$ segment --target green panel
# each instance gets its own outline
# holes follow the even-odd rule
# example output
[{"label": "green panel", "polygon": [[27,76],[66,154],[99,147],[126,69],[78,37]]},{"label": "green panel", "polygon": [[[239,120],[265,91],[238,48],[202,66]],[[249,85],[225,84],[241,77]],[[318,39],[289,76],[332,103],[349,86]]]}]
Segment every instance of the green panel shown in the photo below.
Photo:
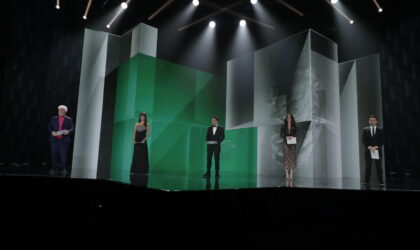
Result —
[{"label": "green panel", "polygon": [[[147,112],[151,130],[151,136],[148,140],[149,152],[149,170],[151,174],[149,180],[149,186],[163,187],[158,179],[151,176],[160,176],[167,173],[192,176],[200,175],[205,170],[206,162],[206,154],[205,135],[213,115],[218,115],[221,119],[221,125],[224,124],[226,96],[226,87],[224,79],[207,73],[159,59],[139,54],[120,66],[118,72],[112,149],[111,172],[111,178],[117,180],[128,182],[133,150],[132,138],[134,125],[140,112]],[[257,128],[252,128],[226,131],[226,140],[222,145],[221,168],[221,174],[230,172],[251,175],[256,174],[257,140]],[[196,185],[182,180],[179,184],[181,189]]]},{"label": "green panel", "polygon": [[258,128],[243,128],[241,129],[229,130],[225,131],[225,140],[222,146],[221,165],[221,169],[225,172],[235,172],[243,174],[246,173],[250,175],[256,175],[257,153],[257,142]]}]

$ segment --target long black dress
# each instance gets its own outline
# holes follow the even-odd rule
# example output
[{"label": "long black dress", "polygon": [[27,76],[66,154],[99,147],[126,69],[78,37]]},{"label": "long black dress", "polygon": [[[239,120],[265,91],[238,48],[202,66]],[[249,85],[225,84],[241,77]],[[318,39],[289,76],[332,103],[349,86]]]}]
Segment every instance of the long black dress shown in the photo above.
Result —
[{"label": "long black dress", "polygon": [[134,150],[132,163],[130,173],[137,174],[147,174],[148,172],[149,167],[148,156],[148,152],[147,141],[143,142],[145,143],[139,143],[146,137],[147,129],[145,126],[140,125],[136,127],[135,138],[136,143],[134,145]]}]

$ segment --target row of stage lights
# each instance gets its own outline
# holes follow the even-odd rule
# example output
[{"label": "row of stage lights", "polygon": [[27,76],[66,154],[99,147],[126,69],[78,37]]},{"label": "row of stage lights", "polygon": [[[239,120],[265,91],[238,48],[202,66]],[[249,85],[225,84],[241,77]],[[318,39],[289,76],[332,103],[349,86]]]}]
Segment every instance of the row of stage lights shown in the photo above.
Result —
[{"label": "row of stage lights", "polygon": [[[246,20],[242,19],[239,22],[239,26],[241,27],[245,27],[247,23],[246,24]],[[216,22],[212,20],[209,23],[209,27],[211,28],[215,28],[216,26]],[[199,0],[193,0],[192,3],[195,7],[199,6],[200,3]],[[258,0],[250,0],[250,2],[253,6],[254,5],[258,3]]]},{"label": "row of stage lights", "polygon": [[[373,0],[373,1],[377,8],[377,10],[379,13],[383,12],[383,8],[381,8],[377,1],[378,0]],[[337,4],[338,2],[338,0],[331,0],[330,2],[333,4]]]},{"label": "row of stage lights", "polygon": [[[348,17],[345,13],[335,6],[340,1],[338,0],[324,0],[328,3],[340,14],[345,18],[347,19],[350,24],[354,24],[354,20]],[[123,2],[122,2],[120,6],[121,7],[119,11],[117,13],[106,26],[109,29],[113,23],[122,12],[123,11],[127,9],[129,4],[132,0],[127,0]],[[86,20],[93,0],[88,0],[87,6],[83,16],[81,17]],[[379,13],[383,12],[383,8],[378,4],[377,0],[372,0],[377,8],[377,10]],[[213,20],[209,22],[209,27],[211,28],[215,28],[217,23]],[[244,27],[246,26],[246,22],[243,18],[239,23],[240,27]],[[193,0],[192,3],[195,7],[199,6],[200,2],[199,0]],[[56,9],[60,9],[60,0],[56,0]],[[258,0],[250,0],[250,4],[254,5],[258,3]]]},{"label": "row of stage lights", "polygon": [[[192,3],[193,5],[197,7],[199,4],[200,3],[199,0],[193,0]],[[258,3],[258,0],[250,0],[250,3],[254,5]]]},{"label": "row of stage lights", "polygon": [[[239,26],[244,27],[246,26],[246,21],[243,19],[239,21]],[[215,28],[216,26],[216,22],[214,21],[210,21],[209,23],[209,27],[211,28]]]},{"label": "row of stage lights", "polygon": [[[344,12],[335,6],[340,1],[338,0],[326,0],[327,3],[330,3],[333,8],[346,19],[347,19],[350,24],[353,24],[354,22],[354,20],[353,20],[347,16]],[[376,7],[378,12],[379,13],[383,12],[383,8],[378,4],[377,0],[372,0]]]}]

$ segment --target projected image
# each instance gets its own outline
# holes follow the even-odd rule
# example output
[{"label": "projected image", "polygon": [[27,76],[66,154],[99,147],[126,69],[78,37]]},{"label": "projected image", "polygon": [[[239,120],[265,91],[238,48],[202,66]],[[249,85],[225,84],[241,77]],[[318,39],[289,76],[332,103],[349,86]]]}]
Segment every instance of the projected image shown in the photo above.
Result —
[{"label": "projected image", "polygon": [[[283,141],[280,135],[280,130],[287,113],[293,114],[298,128],[297,143],[297,176],[310,178],[322,176],[329,177],[341,177],[340,119],[338,84],[338,66],[337,59],[328,52],[337,46],[332,42],[311,31],[307,31],[285,39],[259,50],[252,54],[228,62],[228,74],[227,89],[234,89],[236,85],[240,85],[241,81],[235,81],[236,75],[235,66],[242,67],[242,62],[247,61],[253,68],[253,81],[249,84],[240,86],[244,88],[248,88],[253,97],[246,97],[253,103],[251,112],[253,117],[244,122],[236,118],[236,113],[240,112],[240,109],[227,109],[226,120],[232,120],[230,130],[239,127],[257,127],[259,132],[258,149],[258,171],[259,176],[270,175],[284,176]],[[238,92],[227,92],[227,105],[243,99]],[[317,51],[319,43],[323,43],[323,47]],[[263,182],[264,177],[258,179]],[[248,93],[245,89],[241,92]]]},{"label": "projected image", "polygon": [[[190,174],[196,176],[202,174],[205,169],[207,156],[205,139],[207,130],[214,115],[221,117],[220,124],[224,127],[225,119],[225,100],[226,86],[223,79],[207,73],[152,57],[139,54],[119,68],[116,92],[114,121],[112,139],[112,148],[110,178],[130,182],[129,178],[133,155],[133,127],[138,120],[140,112],[145,112],[150,126],[150,136],[147,140],[149,165],[148,172],[153,173],[148,180],[148,185],[152,187],[161,187],[166,182],[161,177],[166,174],[179,175]],[[230,172],[247,174],[255,173],[256,149],[256,128],[226,132],[226,137],[223,143],[221,155],[222,173]],[[190,185],[182,182],[181,186]]]},{"label": "projected image", "polygon": [[[312,30],[308,30],[279,41],[266,47],[227,62],[226,78],[220,77],[142,54],[138,54],[122,64],[114,74],[115,86],[105,86],[105,91],[116,98],[104,98],[104,107],[112,111],[105,114],[112,117],[112,140],[103,140],[102,144],[110,143],[109,155],[101,155],[102,159],[109,157],[109,168],[105,170],[111,179],[163,189],[169,186],[176,189],[200,189],[211,186],[212,182],[197,181],[206,170],[207,152],[205,138],[213,116],[220,117],[219,124],[225,128],[225,139],[221,145],[220,162],[220,173],[223,178],[212,185],[223,188],[254,187],[266,187],[274,185],[280,179],[296,179],[295,184],[308,186],[325,186],[341,188],[343,178],[361,178],[364,174],[364,148],[361,143],[360,131],[367,121],[368,114],[373,113],[382,120],[379,68],[377,55],[339,64],[337,58],[337,44]],[[133,130],[141,112],[146,112],[150,135],[146,140],[148,164],[147,170],[140,172],[148,178],[133,178],[133,155],[135,147],[133,143]],[[294,115],[293,127],[285,123],[287,114]],[[284,171],[292,163],[292,171]],[[364,95],[365,89],[371,95]]]},{"label": "projected image", "polygon": [[[359,178],[364,175],[364,163],[359,158],[359,154],[364,157],[364,150],[360,137],[362,125],[366,126],[369,112],[382,117],[378,63],[374,56],[356,60],[356,63],[362,60],[365,66],[357,79],[353,77],[354,82],[347,83],[340,76],[344,71],[339,66],[337,58],[337,44],[314,31],[309,30],[287,38],[247,55],[229,61],[227,65],[227,82],[226,111],[227,129],[248,128],[258,128],[257,164],[258,186],[271,186],[273,181],[266,176],[281,178],[287,177],[284,170],[287,160],[284,155],[284,143],[280,130],[287,113],[291,113],[295,117],[297,130],[296,153],[297,167],[293,174],[307,184],[324,177],[325,185],[341,187],[343,178]],[[352,84],[360,85],[359,90],[348,90],[344,93],[340,89],[340,84],[348,88],[355,88]],[[356,126],[347,126],[353,121],[360,121]],[[370,89],[364,94],[357,95],[363,89]],[[245,109],[240,106],[241,102],[246,102]],[[367,73],[367,69],[372,69],[372,74]],[[341,116],[345,117],[345,122],[341,122]],[[354,106],[350,113],[346,111]],[[343,109],[342,105],[349,106]],[[340,138],[344,135],[344,141]]]}]

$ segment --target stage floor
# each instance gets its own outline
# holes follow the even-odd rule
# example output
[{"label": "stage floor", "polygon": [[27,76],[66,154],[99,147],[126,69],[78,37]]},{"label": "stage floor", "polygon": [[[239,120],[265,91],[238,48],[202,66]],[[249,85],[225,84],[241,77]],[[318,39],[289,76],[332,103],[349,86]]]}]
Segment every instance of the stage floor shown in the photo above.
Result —
[{"label": "stage floor", "polygon": [[[291,181],[287,181],[284,177],[278,176],[254,175],[231,173],[222,173],[218,179],[213,176],[208,179],[202,177],[202,174],[196,173],[173,173],[169,174],[157,173],[150,173],[146,175],[134,175],[127,172],[114,172],[107,178],[98,178],[96,179],[106,180],[148,188],[166,191],[187,191],[210,190],[245,189],[286,187],[297,188],[332,189],[341,190],[367,190],[390,191],[416,191],[420,192],[420,180],[409,178],[394,178],[387,180],[386,185],[381,187],[378,183],[373,182],[368,185],[362,184],[360,179],[330,178],[306,178],[296,177]],[[0,175],[29,176],[39,176],[55,178],[65,178],[72,179],[71,173],[67,172],[65,176],[58,174],[51,174],[49,170],[45,168],[4,168],[0,170]]]},{"label": "stage floor", "polygon": [[388,190],[399,191],[420,191],[420,184],[418,180],[404,179],[396,179],[387,182],[385,186],[380,186],[379,183],[372,182],[368,185],[362,184],[361,179],[327,178],[294,178],[293,181],[287,181],[284,177],[278,176],[266,176],[226,173],[217,178],[213,176],[207,180],[198,174],[173,174],[151,173],[147,175],[130,175],[130,179],[112,178],[110,180],[127,183],[134,185],[155,189],[169,191],[209,190],[238,189],[271,188],[281,187],[300,188],[332,189],[345,190],[373,190],[384,191]]}]

